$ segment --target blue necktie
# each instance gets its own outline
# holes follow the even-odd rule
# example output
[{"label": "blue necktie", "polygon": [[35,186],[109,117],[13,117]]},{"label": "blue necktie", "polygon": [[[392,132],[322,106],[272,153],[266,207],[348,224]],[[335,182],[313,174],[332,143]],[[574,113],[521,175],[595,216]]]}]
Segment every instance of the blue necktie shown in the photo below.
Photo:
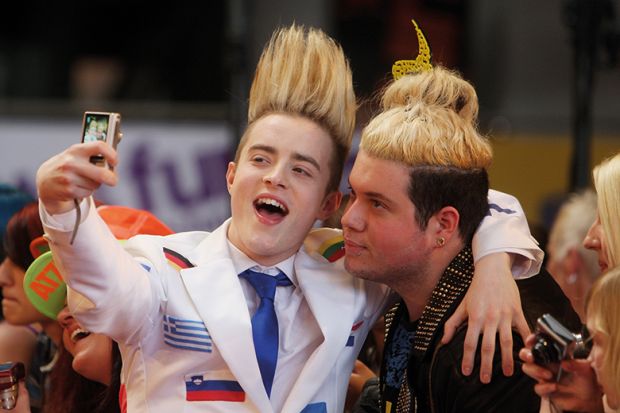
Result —
[{"label": "blue necktie", "polygon": [[276,286],[288,286],[292,285],[291,281],[280,271],[276,277],[253,271],[248,269],[239,275],[248,281],[256,291],[261,300],[258,308],[251,319],[254,345],[263,382],[268,396],[270,396],[272,386],[277,362],[279,342],[278,325],[277,317],[275,312],[274,301]]}]

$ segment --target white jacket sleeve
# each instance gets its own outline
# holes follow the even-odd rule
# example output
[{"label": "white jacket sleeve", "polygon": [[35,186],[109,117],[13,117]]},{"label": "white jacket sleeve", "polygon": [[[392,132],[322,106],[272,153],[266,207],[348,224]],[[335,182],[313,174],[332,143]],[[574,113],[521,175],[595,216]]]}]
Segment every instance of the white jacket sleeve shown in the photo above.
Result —
[{"label": "white jacket sleeve", "polygon": [[542,264],[544,253],[538,246],[538,242],[532,237],[524,212],[518,200],[514,196],[493,190],[488,190],[489,210],[487,215],[482,221],[473,237],[472,246],[475,262],[487,255],[499,252],[506,252],[515,255],[512,271],[515,278],[527,278],[538,273]]},{"label": "white jacket sleeve", "polygon": [[[124,249],[98,214],[91,198],[81,202],[82,218],[74,243],[70,244],[76,212],[72,211],[54,216],[50,215],[40,205],[40,213],[47,239],[50,245],[54,261],[68,286],[68,302],[70,310],[79,322],[90,331],[107,335],[120,343],[128,343],[139,340],[143,337],[156,325],[160,304],[165,297],[163,283],[156,275],[154,265],[147,265],[149,252],[145,251],[141,260],[151,270],[149,271]],[[153,248],[152,257],[156,256]]]}]

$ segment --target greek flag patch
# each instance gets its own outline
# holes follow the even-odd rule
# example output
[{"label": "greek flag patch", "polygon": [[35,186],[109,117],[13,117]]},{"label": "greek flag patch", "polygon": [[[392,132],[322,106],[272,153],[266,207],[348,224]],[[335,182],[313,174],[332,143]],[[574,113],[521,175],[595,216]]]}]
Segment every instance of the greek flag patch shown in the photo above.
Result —
[{"label": "greek flag patch", "polygon": [[212,353],[212,339],[203,322],[198,320],[187,320],[181,319],[168,315],[163,315],[163,324],[164,342],[172,347],[187,350]]}]

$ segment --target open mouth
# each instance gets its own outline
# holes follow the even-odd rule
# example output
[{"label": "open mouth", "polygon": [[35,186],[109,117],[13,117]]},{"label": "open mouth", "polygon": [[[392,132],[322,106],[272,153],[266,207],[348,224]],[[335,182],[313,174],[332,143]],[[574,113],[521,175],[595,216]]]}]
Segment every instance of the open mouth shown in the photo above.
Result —
[{"label": "open mouth", "polygon": [[282,218],[289,214],[288,208],[285,205],[278,201],[272,198],[262,197],[264,198],[259,198],[254,201],[254,206],[258,213],[262,216],[270,218]]},{"label": "open mouth", "polygon": [[89,331],[78,328],[72,332],[70,337],[72,342],[76,343],[78,341],[90,335]]}]

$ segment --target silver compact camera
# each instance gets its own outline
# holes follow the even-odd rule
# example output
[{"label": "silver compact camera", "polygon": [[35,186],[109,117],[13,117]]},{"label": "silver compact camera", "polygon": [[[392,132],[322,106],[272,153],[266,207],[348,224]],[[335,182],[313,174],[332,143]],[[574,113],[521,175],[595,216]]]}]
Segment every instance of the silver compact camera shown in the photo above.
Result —
[{"label": "silver compact camera", "polygon": [[[107,143],[115,149],[122,138],[122,134],[120,128],[121,114],[112,112],[85,112],[83,117],[81,142],[85,143],[97,141],[102,141]],[[90,162],[96,165],[108,167],[107,163],[102,155],[95,155],[90,158]]]},{"label": "silver compact camera", "polygon": [[0,365],[0,406],[2,409],[9,410],[15,408],[18,396],[18,384],[19,380],[23,380],[25,376],[25,371],[24,364],[20,362],[15,363],[13,362],[7,362]]}]

